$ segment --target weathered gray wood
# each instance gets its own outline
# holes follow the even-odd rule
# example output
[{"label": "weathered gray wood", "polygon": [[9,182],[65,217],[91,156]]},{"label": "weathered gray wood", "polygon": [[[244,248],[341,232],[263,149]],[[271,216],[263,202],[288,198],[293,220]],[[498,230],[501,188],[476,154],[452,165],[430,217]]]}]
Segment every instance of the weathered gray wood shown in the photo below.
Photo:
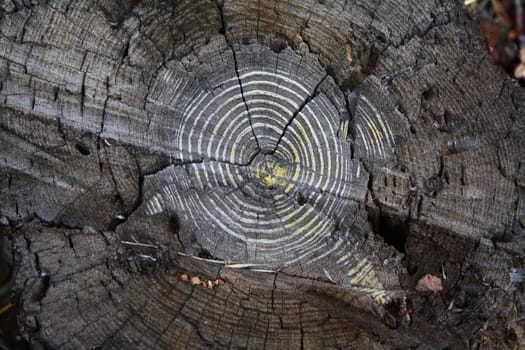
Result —
[{"label": "weathered gray wood", "polygon": [[[525,105],[525,93],[492,64],[479,39],[478,30],[466,21],[456,2],[380,1],[202,1],[173,2],[49,1],[40,4],[6,1],[0,15],[0,215],[9,221],[16,254],[15,292],[20,293],[20,330],[31,345],[52,348],[386,348],[519,348],[523,343],[523,285],[509,277],[512,268],[523,268],[525,221]],[[415,292],[416,282],[428,272],[441,277],[445,289],[436,295]],[[204,280],[224,279],[225,284],[210,289],[181,277],[183,273]]]}]

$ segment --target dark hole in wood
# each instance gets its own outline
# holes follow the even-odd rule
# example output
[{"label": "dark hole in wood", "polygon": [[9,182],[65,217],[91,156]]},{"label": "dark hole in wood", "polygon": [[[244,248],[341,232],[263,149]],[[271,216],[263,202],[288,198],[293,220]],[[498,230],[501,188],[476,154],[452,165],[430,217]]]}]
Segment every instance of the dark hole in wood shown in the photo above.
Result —
[{"label": "dark hole in wood", "polygon": [[433,98],[434,94],[434,92],[432,88],[429,88],[422,93],[422,97],[427,101]]},{"label": "dark hole in wood", "polygon": [[401,307],[401,302],[399,299],[385,305],[385,311],[386,311],[384,319],[384,323],[391,328],[397,328],[398,326],[401,321],[401,317],[403,313],[403,311]]},{"label": "dark hole in wood", "polygon": [[71,236],[70,235],[66,238],[68,239],[68,244],[69,248],[73,249],[74,247],[73,241]]},{"label": "dark hole in wood", "polygon": [[303,194],[299,193],[297,195],[297,203],[301,206],[307,203],[307,199]]},{"label": "dark hole in wood", "polygon": [[180,245],[180,249],[184,250],[184,245],[180,237],[180,227],[179,218],[174,213],[170,216],[168,226],[171,233],[175,235]]},{"label": "dark hole in wood", "polygon": [[90,154],[90,151],[88,147],[81,143],[77,143],[76,145],[75,143],[75,147],[81,154],[86,156]]},{"label": "dark hole in wood", "polygon": [[409,275],[413,275],[417,272],[418,268],[418,265],[414,259],[408,259],[407,267],[407,271]]},{"label": "dark hole in wood", "polygon": [[369,209],[368,214],[368,220],[371,225],[373,231],[384,239],[386,243],[392,246],[402,253],[405,253],[405,245],[408,234],[408,225],[405,220],[395,216],[386,214],[380,210],[373,210]]},{"label": "dark hole in wood", "polygon": [[281,38],[274,38],[270,43],[270,49],[276,53],[279,53],[287,47],[287,42],[285,39]]},{"label": "dark hole in wood", "polygon": [[210,259],[212,260],[216,259],[209,251],[203,248],[199,250],[198,257],[206,259]]},{"label": "dark hole in wood", "polygon": [[170,232],[178,236],[180,231],[180,227],[178,218],[174,213],[171,217],[170,215],[169,224],[169,226]]},{"label": "dark hole in wood", "polygon": [[502,232],[497,232],[492,235],[492,240],[494,243],[499,242],[507,243],[512,241],[512,232],[508,231],[500,231]]}]

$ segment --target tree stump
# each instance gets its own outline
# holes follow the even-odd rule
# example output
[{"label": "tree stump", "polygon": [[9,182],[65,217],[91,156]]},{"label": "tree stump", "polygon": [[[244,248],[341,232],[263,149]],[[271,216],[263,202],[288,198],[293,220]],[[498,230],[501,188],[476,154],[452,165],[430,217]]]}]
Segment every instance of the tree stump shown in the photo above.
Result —
[{"label": "tree stump", "polygon": [[0,26],[0,189],[4,283],[1,299],[13,303],[20,339],[36,349],[180,348],[423,349],[519,349],[524,346],[525,162],[525,94],[487,55],[480,32],[455,1],[192,1],[47,1],[39,2],[3,1]]}]

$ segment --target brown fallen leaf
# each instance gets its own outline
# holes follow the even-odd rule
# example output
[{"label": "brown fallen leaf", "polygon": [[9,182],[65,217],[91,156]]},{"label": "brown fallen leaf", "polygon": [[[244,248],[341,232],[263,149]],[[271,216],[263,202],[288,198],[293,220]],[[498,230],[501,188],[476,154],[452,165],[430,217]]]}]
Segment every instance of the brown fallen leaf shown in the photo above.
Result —
[{"label": "brown fallen leaf", "polygon": [[426,292],[431,291],[436,293],[437,292],[442,291],[443,287],[442,288],[442,283],[440,278],[435,276],[431,274],[426,274],[418,281],[416,286],[416,290],[420,292]]}]

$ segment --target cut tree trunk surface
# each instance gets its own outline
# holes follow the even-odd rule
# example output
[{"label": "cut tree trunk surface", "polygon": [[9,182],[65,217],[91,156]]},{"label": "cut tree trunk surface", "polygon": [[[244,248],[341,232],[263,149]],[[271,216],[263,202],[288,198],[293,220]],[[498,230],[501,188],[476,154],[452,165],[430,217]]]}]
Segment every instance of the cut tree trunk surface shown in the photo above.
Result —
[{"label": "cut tree trunk surface", "polygon": [[[525,91],[492,62],[481,42],[481,31],[465,18],[460,4],[453,1],[116,1],[47,1],[29,6],[21,1],[3,1],[0,16],[0,209],[2,240],[1,301],[15,304],[9,314],[16,316],[18,340],[34,348],[67,349],[151,348],[452,349],[519,349],[524,346],[525,162]],[[441,281],[442,290],[423,290],[418,280]]]}]

